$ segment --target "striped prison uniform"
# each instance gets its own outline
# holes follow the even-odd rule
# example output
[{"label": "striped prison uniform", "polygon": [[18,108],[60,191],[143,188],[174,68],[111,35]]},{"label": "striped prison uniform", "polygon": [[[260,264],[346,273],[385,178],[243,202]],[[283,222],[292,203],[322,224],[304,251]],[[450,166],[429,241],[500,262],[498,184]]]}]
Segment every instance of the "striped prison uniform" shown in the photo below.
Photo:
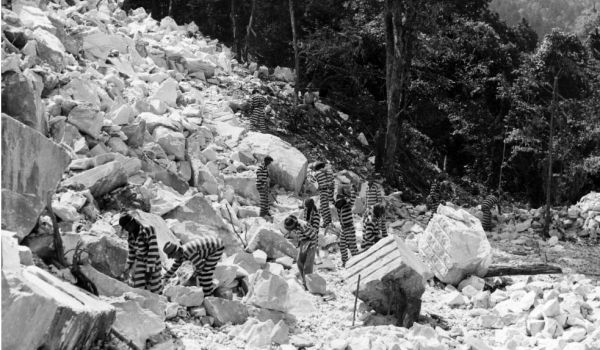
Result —
[{"label": "striped prison uniform", "polygon": [[440,201],[441,197],[441,186],[439,182],[440,181],[434,181],[434,182],[431,186],[430,190],[430,194],[429,194],[431,202],[433,205],[437,205]]},{"label": "striped prison uniform", "polygon": [[265,109],[268,103],[268,102],[265,96],[258,94],[254,94],[251,99],[251,123],[252,127],[255,131],[264,132],[266,131],[266,118]]},{"label": "striped prison uniform", "polygon": [[333,171],[330,169],[326,169],[324,170],[326,173],[327,177],[328,189],[328,194],[329,200],[332,204],[334,201],[334,195],[335,183]]},{"label": "striped prison uniform", "polygon": [[305,275],[313,273],[314,263],[318,243],[318,232],[315,228],[308,224],[303,223],[299,223],[299,227],[295,230],[298,238],[299,251],[297,259],[297,265],[302,277],[303,282],[305,283]]},{"label": "striped prison uniform", "polygon": [[364,251],[368,249],[380,240],[380,239],[388,236],[387,231],[385,220],[383,216],[376,220],[372,213],[369,213],[363,220],[363,229],[364,231],[362,249]]},{"label": "striped prison uniform", "polygon": [[353,207],[355,203],[357,195],[356,192],[352,186],[353,185],[340,185],[340,187],[338,187],[338,192],[336,198],[337,199],[344,198],[349,202],[351,207]]},{"label": "striped prison uniform", "polygon": [[320,215],[318,210],[316,207],[311,211],[310,216],[306,208],[305,207],[304,214],[304,218],[309,225],[314,228],[318,232],[320,221]]},{"label": "striped prison uniform", "polygon": [[159,251],[156,233],[153,227],[146,227],[140,226],[140,231],[135,235],[128,232],[128,254],[126,262],[128,268],[134,265],[133,282],[132,287],[137,288],[145,289],[155,293],[160,293],[162,289],[161,271],[161,267]]},{"label": "striped prison uniform", "polygon": [[257,178],[256,181],[257,187],[260,197],[260,216],[262,217],[270,215],[269,210],[269,197],[270,193],[269,178],[268,170],[266,165],[262,164],[257,170],[256,174]]},{"label": "striped prison uniform", "polygon": [[355,229],[353,220],[351,200],[347,200],[346,204],[339,210],[338,209],[338,214],[342,230],[342,234],[340,238],[340,249],[342,261],[344,267],[348,259],[348,251],[350,251],[351,255],[354,256],[358,254]]},{"label": "striped prison uniform", "polygon": [[371,208],[376,204],[381,202],[381,193],[379,187],[376,183],[370,183],[368,186],[367,192],[366,194],[367,208]]},{"label": "striped prison uniform", "polygon": [[331,224],[332,220],[331,218],[330,205],[332,191],[331,187],[330,177],[325,169],[322,169],[316,172],[315,177],[318,185],[319,195],[320,208],[319,210],[322,217],[322,227],[326,227]]},{"label": "striped prison uniform", "polygon": [[498,198],[493,195],[488,195],[484,200],[481,205],[482,210],[483,214],[482,226],[485,231],[491,231],[493,227],[492,226],[492,220],[491,209],[495,206],[499,206],[499,202]]},{"label": "striped prison uniform", "polygon": [[183,252],[183,256],[175,261],[165,275],[167,279],[173,276],[182,263],[187,260],[191,261],[194,267],[195,271],[193,278],[198,278],[204,293],[209,295],[212,291],[212,279],[214,270],[224,251],[224,246],[222,240],[216,237],[207,236],[195,239],[187,243],[182,246]]}]

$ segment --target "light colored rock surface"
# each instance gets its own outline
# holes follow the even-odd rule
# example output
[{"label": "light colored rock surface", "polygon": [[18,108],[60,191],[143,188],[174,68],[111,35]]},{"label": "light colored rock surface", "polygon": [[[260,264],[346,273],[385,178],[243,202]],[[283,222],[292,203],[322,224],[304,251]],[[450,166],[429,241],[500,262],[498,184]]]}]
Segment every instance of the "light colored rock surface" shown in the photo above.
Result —
[{"label": "light colored rock surface", "polygon": [[295,148],[288,143],[275,136],[265,134],[250,132],[247,137],[242,140],[239,147],[240,150],[251,152],[257,158],[262,160],[267,155],[271,155],[274,160],[270,167],[272,181],[292,191],[299,192],[306,176],[308,162],[305,156]]},{"label": "light colored rock surface", "polygon": [[108,334],[115,319],[115,309],[109,304],[81,291],[76,287],[53,276],[35,266],[31,266],[18,270],[8,272],[3,269],[2,276],[2,339],[3,347],[10,349],[24,349],[55,348],[68,349],[91,348],[95,338]]},{"label": "light colored rock surface", "polygon": [[207,297],[204,301],[204,306],[206,310],[207,314],[215,318],[215,325],[220,326],[229,323],[234,324],[241,324],[247,321],[248,315],[248,311],[245,305],[238,301],[234,301],[215,297]]},{"label": "light colored rock surface", "polygon": [[446,283],[457,284],[468,274],[474,274],[478,276],[484,276],[492,261],[491,247],[478,219],[462,209],[456,210],[446,206],[440,206],[429,223],[424,233],[419,237],[418,244],[420,253],[437,278]]},{"label": "light colored rock surface", "polygon": [[3,114],[2,122],[2,223],[5,228],[16,232],[20,239],[26,236],[33,228],[41,212],[46,205],[48,193],[54,191],[70,160],[68,154],[56,144],[31,128]]}]

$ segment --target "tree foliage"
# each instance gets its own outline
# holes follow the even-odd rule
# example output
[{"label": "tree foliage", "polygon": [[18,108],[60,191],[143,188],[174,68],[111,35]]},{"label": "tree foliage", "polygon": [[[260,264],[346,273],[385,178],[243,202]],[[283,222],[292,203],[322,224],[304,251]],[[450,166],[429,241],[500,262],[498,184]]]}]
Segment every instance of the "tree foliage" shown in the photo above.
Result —
[{"label": "tree foliage", "polygon": [[[555,201],[575,201],[581,194],[600,185],[600,17],[591,0],[547,1],[499,0],[433,0],[418,8],[419,21],[415,26],[414,53],[404,100],[405,113],[399,127],[398,166],[408,186],[417,191],[427,191],[427,178],[434,173],[434,164],[441,168],[446,158],[446,170],[457,178],[466,177],[494,188],[498,186],[500,169],[503,168],[502,188],[539,205],[544,198],[553,77],[558,74],[559,112],[553,131],[555,155],[553,165]],[[310,83],[320,89],[321,99],[351,116],[352,129],[364,132],[371,145],[380,145],[379,138],[387,110],[386,69],[385,0],[308,0],[294,2],[301,70],[301,89]],[[270,66],[294,66],[294,59],[288,1],[255,0],[252,29],[248,38],[248,59]],[[194,21],[204,34],[232,45],[231,0],[172,0],[172,14],[179,23]],[[234,1],[238,46],[244,48],[252,1]],[[152,7],[151,0],[128,0],[123,7],[145,6],[149,11]]]}]

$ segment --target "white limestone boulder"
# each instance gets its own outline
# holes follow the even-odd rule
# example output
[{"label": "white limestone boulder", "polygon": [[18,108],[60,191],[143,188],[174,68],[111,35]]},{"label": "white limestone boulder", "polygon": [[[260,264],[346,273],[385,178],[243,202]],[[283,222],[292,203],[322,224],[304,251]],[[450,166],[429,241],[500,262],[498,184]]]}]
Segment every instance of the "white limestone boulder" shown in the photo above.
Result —
[{"label": "white limestone boulder", "polygon": [[271,135],[254,132],[250,132],[247,137],[242,140],[239,146],[239,150],[251,153],[257,158],[262,160],[266,155],[270,155],[274,159],[269,168],[271,180],[291,191],[299,193],[306,176],[308,162],[306,158],[300,151],[278,137]]},{"label": "white limestone boulder", "polygon": [[456,210],[450,207],[440,205],[424,232],[418,238],[418,248],[425,262],[430,268],[438,279],[445,283],[456,285],[467,275],[471,274],[481,277],[485,276],[492,261],[492,253],[490,244],[478,219],[461,208]]},{"label": "white limestone boulder", "polygon": [[115,308],[109,304],[95,297],[35,266],[29,266],[25,268],[9,272],[2,270],[2,347],[8,349],[24,350],[37,349],[73,349],[92,348],[96,339],[104,337],[109,333],[115,319]]}]

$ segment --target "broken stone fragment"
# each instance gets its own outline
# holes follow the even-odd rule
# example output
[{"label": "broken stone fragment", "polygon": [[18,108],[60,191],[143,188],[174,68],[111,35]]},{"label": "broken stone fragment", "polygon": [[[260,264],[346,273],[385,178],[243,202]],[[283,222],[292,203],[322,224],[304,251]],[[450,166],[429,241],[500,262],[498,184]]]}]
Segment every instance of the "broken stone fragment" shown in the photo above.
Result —
[{"label": "broken stone fragment", "polygon": [[208,315],[214,317],[215,326],[221,326],[230,323],[235,325],[244,323],[248,318],[248,311],[245,305],[238,301],[224,299],[210,296],[204,299],[204,306]]}]

